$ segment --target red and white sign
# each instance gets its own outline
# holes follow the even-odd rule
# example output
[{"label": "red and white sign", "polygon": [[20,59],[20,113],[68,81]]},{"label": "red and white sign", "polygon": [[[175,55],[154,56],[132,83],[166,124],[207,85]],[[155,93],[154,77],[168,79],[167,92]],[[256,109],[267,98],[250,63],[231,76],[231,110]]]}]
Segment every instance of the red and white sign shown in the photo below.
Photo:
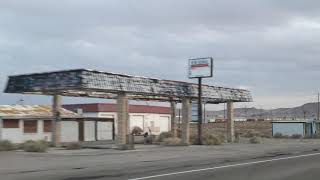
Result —
[{"label": "red and white sign", "polygon": [[208,77],[212,77],[213,75],[213,58],[209,57],[207,58],[201,58],[193,59],[189,59],[189,73],[188,71],[189,78],[193,78]]}]

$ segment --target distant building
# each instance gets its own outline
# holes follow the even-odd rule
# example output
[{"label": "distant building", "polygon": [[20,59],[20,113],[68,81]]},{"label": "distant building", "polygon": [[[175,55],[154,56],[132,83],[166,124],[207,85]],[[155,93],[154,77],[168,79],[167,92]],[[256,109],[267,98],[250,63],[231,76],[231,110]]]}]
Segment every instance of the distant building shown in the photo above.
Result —
[{"label": "distant building", "polygon": [[[129,105],[129,123],[130,131],[136,126],[140,127],[145,132],[150,132],[154,135],[158,135],[162,132],[168,132],[171,128],[171,121],[170,108],[168,107],[155,106],[141,105]],[[117,134],[117,115],[116,104],[106,103],[94,103],[92,104],[76,104],[64,105],[63,107],[71,111],[76,112],[82,115],[87,118],[106,118],[111,119],[114,121],[105,123],[103,127],[101,127],[99,131],[108,131],[110,136],[112,137],[112,134]],[[84,134],[89,134],[93,131],[95,127],[93,122],[84,122],[86,128]],[[92,137],[86,136],[85,140],[93,139],[93,135]]]},{"label": "distant building", "polygon": [[[28,105],[0,105],[0,140],[9,140],[15,143],[21,143],[28,140],[44,140],[51,141],[51,130],[52,114],[50,106]],[[78,129],[78,120],[82,118],[82,117],[72,112],[62,108],[61,115],[62,119],[61,136],[61,142],[71,142],[78,141],[79,132]]]},{"label": "distant building", "polygon": [[320,122],[313,120],[275,120],[277,121],[272,121],[272,134],[274,135],[278,133],[280,133],[283,135],[291,136],[294,135],[298,134],[304,137],[307,136],[311,136],[317,133],[318,133],[319,128],[319,124]]}]

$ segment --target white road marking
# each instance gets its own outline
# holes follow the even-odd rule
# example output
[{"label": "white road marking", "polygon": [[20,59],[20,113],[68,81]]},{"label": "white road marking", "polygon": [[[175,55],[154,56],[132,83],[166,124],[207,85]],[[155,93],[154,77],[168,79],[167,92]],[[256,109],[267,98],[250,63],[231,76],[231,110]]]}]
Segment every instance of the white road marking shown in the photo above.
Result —
[{"label": "white road marking", "polygon": [[183,174],[187,174],[188,173],[204,171],[220,169],[233,167],[249,165],[270,162],[284,160],[301,158],[302,157],[308,157],[313,156],[320,155],[320,153],[315,153],[311,154],[308,154],[295,156],[279,158],[266,160],[257,161],[251,162],[243,163],[228,165],[214,167],[199,169],[192,170],[186,171],[175,172],[171,173],[163,174],[156,175],[143,177],[130,179],[128,180],[141,180],[154,178],[168,176]]}]

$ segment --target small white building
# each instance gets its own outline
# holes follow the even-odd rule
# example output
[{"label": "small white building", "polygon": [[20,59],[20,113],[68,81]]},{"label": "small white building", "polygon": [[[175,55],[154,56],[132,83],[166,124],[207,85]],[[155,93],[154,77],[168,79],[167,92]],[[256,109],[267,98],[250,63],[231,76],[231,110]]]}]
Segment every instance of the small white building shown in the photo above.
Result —
[{"label": "small white building", "polygon": [[[145,131],[143,132],[150,132],[154,135],[158,135],[162,132],[168,132],[171,128],[171,121],[170,108],[168,107],[155,106],[141,105],[129,105],[129,122],[130,132],[136,125]],[[64,105],[63,107],[71,111],[76,112],[82,115],[87,118],[102,118],[107,119],[114,120],[114,122],[109,122],[99,129],[104,130],[108,130],[109,134],[109,138],[117,134],[117,121],[116,104],[106,103],[95,103],[93,104],[76,104]],[[85,136],[85,140],[89,139],[93,139],[93,131],[95,131],[94,126],[91,122],[86,121],[85,124],[86,129],[84,130],[84,134],[91,134],[91,136]]]},{"label": "small white building", "polygon": [[317,133],[318,133],[319,126],[319,122],[315,120],[276,120],[272,121],[272,134],[274,135],[278,133],[280,133],[283,135],[291,136],[297,134],[298,134],[304,137],[307,136],[311,136]]},{"label": "small white building", "polygon": [[[0,140],[9,140],[14,143],[22,143],[28,140],[44,140],[51,141],[51,130],[52,114],[50,106],[30,105],[0,105]],[[77,114],[62,108],[61,115],[62,119],[61,136],[61,142],[75,142],[79,140],[79,127],[78,118],[82,118]]]}]

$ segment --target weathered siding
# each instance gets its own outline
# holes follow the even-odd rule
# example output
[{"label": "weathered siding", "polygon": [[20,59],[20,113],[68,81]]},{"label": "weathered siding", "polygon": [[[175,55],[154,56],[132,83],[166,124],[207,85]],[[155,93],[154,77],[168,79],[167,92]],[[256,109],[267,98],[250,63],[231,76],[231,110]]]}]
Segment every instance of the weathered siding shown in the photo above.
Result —
[{"label": "weathered siding", "polygon": [[273,134],[277,133],[281,133],[282,135],[286,135],[290,136],[294,134],[299,134],[303,136],[304,136],[304,123],[273,123]]}]

